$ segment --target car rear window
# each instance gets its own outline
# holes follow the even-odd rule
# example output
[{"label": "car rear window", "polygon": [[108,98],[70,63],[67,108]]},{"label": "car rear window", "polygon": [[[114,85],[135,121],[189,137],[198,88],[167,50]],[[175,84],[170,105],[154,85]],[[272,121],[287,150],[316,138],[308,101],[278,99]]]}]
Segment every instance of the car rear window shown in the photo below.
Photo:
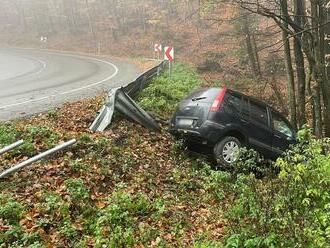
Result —
[{"label": "car rear window", "polygon": [[204,88],[196,90],[187,97],[184,99],[186,100],[210,102],[213,102],[219,93],[222,89],[220,88]]}]

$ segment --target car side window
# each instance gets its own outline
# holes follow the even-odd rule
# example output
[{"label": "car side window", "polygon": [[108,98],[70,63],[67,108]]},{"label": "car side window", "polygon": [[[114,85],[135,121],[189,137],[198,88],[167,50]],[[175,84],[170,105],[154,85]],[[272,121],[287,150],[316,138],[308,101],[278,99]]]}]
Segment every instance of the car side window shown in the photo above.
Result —
[{"label": "car side window", "polygon": [[268,126],[268,118],[267,109],[266,107],[261,105],[256,102],[250,100],[250,114],[251,120],[253,120],[266,126]]},{"label": "car side window", "polygon": [[294,135],[293,132],[290,127],[287,123],[284,118],[279,115],[275,113],[272,113],[273,125],[274,131],[278,132],[288,137],[293,138]]},{"label": "car side window", "polygon": [[237,95],[231,94],[227,94],[225,100],[229,107],[230,106],[229,110],[235,114],[239,114],[240,113],[241,105],[241,97]]}]

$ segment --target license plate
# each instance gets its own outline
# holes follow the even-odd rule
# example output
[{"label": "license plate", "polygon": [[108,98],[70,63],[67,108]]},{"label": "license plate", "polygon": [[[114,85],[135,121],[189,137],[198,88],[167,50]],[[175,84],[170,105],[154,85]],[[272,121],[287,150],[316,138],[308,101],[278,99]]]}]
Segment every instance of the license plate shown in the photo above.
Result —
[{"label": "license plate", "polygon": [[179,119],[178,121],[178,125],[187,126],[191,126],[193,124],[193,120],[191,119]]}]

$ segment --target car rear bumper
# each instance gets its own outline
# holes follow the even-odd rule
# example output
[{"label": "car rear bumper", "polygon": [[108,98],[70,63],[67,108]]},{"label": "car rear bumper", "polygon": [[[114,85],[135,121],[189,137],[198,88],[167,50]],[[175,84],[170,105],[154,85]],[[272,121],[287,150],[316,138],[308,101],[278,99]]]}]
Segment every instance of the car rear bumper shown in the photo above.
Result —
[{"label": "car rear bumper", "polygon": [[203,139],[203,138],[200,132],[192,130],[179,128],[172,128],[171,130],[170,128],[170,133],[174,136],[179,139],[183,139],[196,143],[203,143],[203,144],[207,143],[207,140]]},{"label": "car rear bumper", "polygon": [[223,132],[224,126],[208,121],[206,121],[201,127],[197,128],[180,127],[173,125],[171,126],[169,131],[173,135],[178,138],[182,138],[187,140],[212,146],[216,143],[221,136]]}]

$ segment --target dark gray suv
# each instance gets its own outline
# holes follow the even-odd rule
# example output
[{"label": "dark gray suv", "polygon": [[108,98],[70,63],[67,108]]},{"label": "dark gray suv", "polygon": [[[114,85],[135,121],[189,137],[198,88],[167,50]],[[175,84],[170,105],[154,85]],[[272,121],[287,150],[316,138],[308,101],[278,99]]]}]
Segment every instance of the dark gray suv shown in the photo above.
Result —
[{"label": "dark gray suv", "polygon": [[296,143],[296,136],[294,130],[286,118],[270,106],[258,100],[235,91],[225,88],[203,88],[194,92],[182,101],[179,105],[170,123],[170,132],[178,138],[182,138],[191,143],[203,145],[207,146],[213,149],[214,155],[218,162],[224,165],[229,165],[236,161],[239,148],[243,146],[255,149],[267,158],[274,159],[284,152],[290,145]]}]

